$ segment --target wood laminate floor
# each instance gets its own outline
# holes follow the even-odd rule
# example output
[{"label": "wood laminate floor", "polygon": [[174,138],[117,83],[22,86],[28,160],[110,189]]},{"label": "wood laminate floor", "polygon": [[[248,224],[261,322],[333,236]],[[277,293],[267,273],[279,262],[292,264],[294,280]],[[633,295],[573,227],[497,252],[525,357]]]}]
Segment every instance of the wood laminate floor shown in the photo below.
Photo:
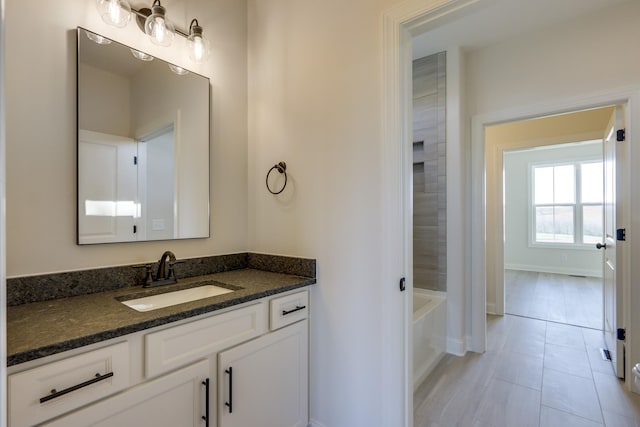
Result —
[{"label": "wood laminate floor", "polygon": [[578,277],[566,275],[510,270],[505,270],[505,313],[597,329],[603,329],[603,300],[602,279],[587,277]]},{"label": "wood laminate floor", "polygon": [[599,348],[603,346],[602,333],[596,330],[517,316],[487,316],[488,345],[485,354],[469,353],[463,357],[447,355],[414,394],[414,427],[577,427],[602,426],[615,427],[640,426],[640,397],[625,390],[622,383],[614,375],[611,365],[600,357]]}]

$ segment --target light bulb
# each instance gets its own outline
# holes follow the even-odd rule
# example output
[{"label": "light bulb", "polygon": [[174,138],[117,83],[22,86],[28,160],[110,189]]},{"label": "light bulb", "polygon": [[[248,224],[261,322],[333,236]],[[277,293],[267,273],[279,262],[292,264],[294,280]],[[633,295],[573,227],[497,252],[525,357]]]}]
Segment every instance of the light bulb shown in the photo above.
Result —
[{"label": "light bulb", "polygon": [[172,43],[175,31],[173,24],[166,18],[166,11],[164,7],[159,4],[154,4],[152,7],[152,13],[146,18],[145,25],[145,32],[150,38],[153,43],[162,46],[168,46]]},{"label": "light bulb", "polygon": [[203,33],[202,27],[199,26],[197,20],[193,19],[190,26],[189,35],[187,39],[188,50],[190,59],[199,64],[203,62],[208,58],[210,46],[209,41],[203,37],[202,33]]},{"label": "light bulb", "polygon": [[131,18],[131,8],[127,0],[96,0],[97,8],[103,21],[110,25],[118,27],[123,27],[127,25]]}]

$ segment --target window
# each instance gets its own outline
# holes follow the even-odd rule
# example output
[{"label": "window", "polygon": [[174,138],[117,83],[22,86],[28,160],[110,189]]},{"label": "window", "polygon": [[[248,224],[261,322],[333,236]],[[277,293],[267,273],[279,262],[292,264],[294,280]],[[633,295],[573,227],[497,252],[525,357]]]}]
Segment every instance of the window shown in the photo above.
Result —
[{"label": "window", "polygon": [[532,166],[533,187],[532,196],[532,243],[537,244],[573,244],[577,245],[592,244],[598,242],[602,239],[603,227],[603,165],[601,161],[585,161],[572,163],[537,165]]}]

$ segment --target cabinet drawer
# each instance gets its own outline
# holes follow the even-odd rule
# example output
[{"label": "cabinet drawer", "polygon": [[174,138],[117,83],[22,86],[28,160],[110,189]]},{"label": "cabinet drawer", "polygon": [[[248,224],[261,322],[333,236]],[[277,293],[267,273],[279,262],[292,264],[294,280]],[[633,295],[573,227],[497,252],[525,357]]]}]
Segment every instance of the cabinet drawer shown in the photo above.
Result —
[{"label": "cabinet drawer", "polygon": [[266,310],[264,302],[253,305],[153,333],[145,335],[145,371],[147,379],[186,365],[214,353],[260,335],[266,331]]},{"label": "cabinet drawer", "polygon": [[270,330],[274,330],[308,317],[308,291],[299,292],[270,300]]},{"label": "cabinet drawer", "polygon": [[130,383],[129,366],[129,347],[127,341],[118,344],[96,350],[51,363],[8,376],[9,400],[9,425],[13,427],[36,424],[112,394],[128,387]]},{"label": "cabinet drawer", "polygon": [[213,424],[206,421],[209,407],[205,400],[210,386],[207,380],[210,376],[208,361],[204,360],[198,363],[128,389],[123,392],[63,416],[43,425],[47,427],[132,427],[136,426],[171,427],[202,427]]}]

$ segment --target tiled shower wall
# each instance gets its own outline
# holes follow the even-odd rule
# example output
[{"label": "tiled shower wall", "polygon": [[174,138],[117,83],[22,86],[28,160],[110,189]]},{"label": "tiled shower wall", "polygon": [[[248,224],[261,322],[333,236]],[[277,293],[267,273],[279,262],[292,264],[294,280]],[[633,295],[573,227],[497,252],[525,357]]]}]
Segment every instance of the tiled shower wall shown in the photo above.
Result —
[{"label": "tiled shower wall", "polygon": [[414,287],[446,292],[446,125],[446,51],[413,61],[413,190],[414,207],[413,217]]}]

